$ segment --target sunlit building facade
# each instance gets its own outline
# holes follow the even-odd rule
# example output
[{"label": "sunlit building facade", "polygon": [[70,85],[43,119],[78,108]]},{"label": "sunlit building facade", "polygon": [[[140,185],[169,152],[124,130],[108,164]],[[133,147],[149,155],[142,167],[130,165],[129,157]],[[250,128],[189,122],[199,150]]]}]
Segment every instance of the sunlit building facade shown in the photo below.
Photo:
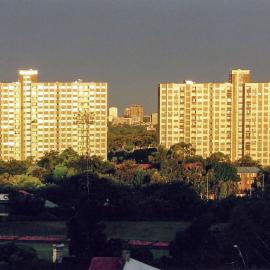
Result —
[{"label": "sunlit building facade", "polygon": [[143,122],[144,114],[144,109],[142,105],[141,105],[134,104],[129,107],[125,108],[125,117],[132,118],[133,120],[133,122],[137,122],[139,123]]},{"label": "sunlit building facade", "polygon": [[108,118],[109,122],[110,122],[114,121],[112,120],[118,117],[118,108],[116,107],[110,107],[108,111]]},{"label": "sunlit building facade", "polygon": [[151,116],[151,124],[154,126],[158,125],[158,113],[152,113]]},{"label": "sunlit building facade", "polygon": [[243,142],[244,154],[250,156],[256,160],[260,160],[263,165],[270,165],[270,99],[270,83],[247,83],[245,86],[245,95],[244,112],[243,116],[245,124],[245,127],[243,133]]},{"label": "sunlit building facade", "polygon": [[84,82],[80,81],[70,82],[38,82],[38,71],[34,70],[20,70],[18,82],[12,83],[0,83],[0,123],[1,127],[0,142],[0,157],[5,160],[12,159],[25,159],[29,157],[39,158],[46,152],[53,150],[60,152],[69,147],[71,147],[80,154],[96,155],[106,159],[107,155],[107,83],[103,82]]},{"label": "sunlit building facade", "polygon": [[236,160],[240,158],[244,155],[250,155],[253,159],[258,160],[264,165],[270,165],[270,83],[251,83],[250,74],[250,70],[241,70],[239,69],[230,71],[229,82],[221,83],[197,83],[190,81],[186,81],[183,83],[160,83],[158,91],[159,129],[159,140],[161,144],[168,148],[172,145],[180,142],[191,143],[196,149],[196,154],[206,157],[216,152],[222,152],[230,156],[231,160]]}]

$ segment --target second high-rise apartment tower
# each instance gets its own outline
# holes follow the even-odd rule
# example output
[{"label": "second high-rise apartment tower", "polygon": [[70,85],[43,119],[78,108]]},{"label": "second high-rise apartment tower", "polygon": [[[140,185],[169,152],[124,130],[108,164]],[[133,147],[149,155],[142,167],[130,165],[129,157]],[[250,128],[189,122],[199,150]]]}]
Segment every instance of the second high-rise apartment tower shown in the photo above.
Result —
[{"label": "second high-rise apartment tower", "polygon": [[161,144],[167,147],[180,142],[191,143],[196,150],[196,154],[206,157],[216,152],[222,152],[230,156],[231,160],[236,160],[245,155],[250,155],[253,159],[258,160],[264,165],[270,165],[270,82],[264,83],[252,83],[250,77],[250,71],[237,69],[230,71],[229,82],[221,83],[195,83],[191,81],[187,81],[183,83],[161,83],[159,86],[158,96],[159,124],[159,139]]},{"label": "second high-rise apartment tower", "polygon": [[53,150],[60,152],[69,147],[71,147],[80,154],[96,155],[106,159],[107,153],[107,83],[99,82],[82,82],[81,80],[73,82],[38,82],[38,71],[34,70],[20,70],[18,82],[10,83],[0,83],[0,158],[5,160],[12,159],[18,159],[22,160],[30,157],[39,158],[46,152]]}]

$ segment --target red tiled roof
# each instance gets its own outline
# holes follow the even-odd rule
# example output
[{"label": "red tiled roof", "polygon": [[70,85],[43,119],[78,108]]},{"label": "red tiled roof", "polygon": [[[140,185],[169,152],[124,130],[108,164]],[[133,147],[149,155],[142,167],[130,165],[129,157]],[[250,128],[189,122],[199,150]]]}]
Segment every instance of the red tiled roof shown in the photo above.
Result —
[{"label": "red tiled roof", "polygon": [[129,245],[139,247],[151,247],[167,249],[169,247],[170,243],[168,242],[153,242],[147,241],[135,240],[131,240],[127,243],[129,243]]},{"label": "red tiled roof", "polygon": [[0,235],[0,241],[10,241],[15,240],[19,237],[18,236],[14,236],[8,235],[10,236],[6,235],[2,235],[1,237]]},{"label": "red tiled roof", "polygon": [[195,169],[203,168],[202,167],[202,163],[198,162],[189,162],[191,163],[186,163],[184,164],[184,168],[188,170]]},{"label": "red tiled roof", "polygon": [[168,248],[170,244],[169,242],[157,242],[152,245],[153,247],[164,248]]},{"label": "red tiled roof", "polygon": [[7,235],[0,235],[0,241],[10,241],[14,240],[30,242],[53,242],[51,243],[58,242],[67,242],[70,240],[59,237],[51,236],[25,236]]},{"label": "red tiled roof", "polygon": [[134,240],[130,240],[128,243],[130,244],[128,245],[137,246],[152,246],[153,244],[153,242],[147,241]]},{"label": "red tiled roof", "polygon": [[122,269],[123,266],[121,265],[119,257],[93,257],[92,260],[88,270],[117,270]]},{"label": "red tiled roof", "polygon": [[138,168],[143,169],[151,169],[152,167],[152,165],[150,164],[138,164]]},{"label": "red tiled roof", "polygon": [[65,239],[59,237],[47,236],[22,236],[17,239],[20,241],[29,241],[46,242],[52,242],[61,241],[65,241]]}]

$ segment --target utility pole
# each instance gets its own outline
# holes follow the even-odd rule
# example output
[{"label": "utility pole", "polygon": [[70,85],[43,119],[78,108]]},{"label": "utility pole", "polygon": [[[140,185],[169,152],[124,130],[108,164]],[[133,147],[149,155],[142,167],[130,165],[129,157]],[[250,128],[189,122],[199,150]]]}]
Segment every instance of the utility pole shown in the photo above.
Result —
[{"label": "utility pole", "polygon": [[264,198],[265,184],[265,175],[263,172],[262,177],[262,198]]},{"label": "utility pole", "polygon": [[207,202],[209,198],[209,181],[208,172],[207,172],[206,176],[206,180],[207,188],[206,186],[207,196]]},{"label": "utility pole", "polygon": [[[82,139],[82,145],[81,149],[84,154],[86,158],[86,169],[87,187],[87,191],[89,195],[90,190],[89,181],[89,158],[90,152],[89,145],[90,125],[93,125],[94,123],[95,117],[94,113],[87,110],[83,110],[85,111],[78,111],[76,115],[75,116],[75,124],[82,128],[80,128]],[[85,147],[85,152],[83,151],[84,149]]]},{"label": "utility pole", "polygon": [[262,190],[264,193],[265,189],[265,175],[263,172],[262,179]]}]

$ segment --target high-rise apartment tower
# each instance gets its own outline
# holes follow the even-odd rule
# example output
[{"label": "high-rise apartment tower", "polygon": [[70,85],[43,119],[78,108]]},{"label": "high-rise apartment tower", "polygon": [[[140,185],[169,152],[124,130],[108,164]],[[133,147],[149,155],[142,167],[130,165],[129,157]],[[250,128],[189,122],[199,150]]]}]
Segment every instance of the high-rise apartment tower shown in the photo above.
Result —
[{"label": "high-rise apartment tower", "polygon": [[73,82],[38,82],[38,70],[20,70],[18,82],[10,83],[0,83],[0,158],[5,160],[12,159],[25,159],[28,157],[40,158],[46,151],[55,150],[60,152],[69,147],[71,147],[80,154],[96,155],[106,159],[107,155],[107,83],[103,82],[82,82],[81,80]]},{"label": "high-rise apartment tower", "polygon": [[250,74],[250,70],[241,70],[239,69],[230,71],[229,82],[221,83],[195,83],[191,81],[186,81],[183,83],[160,83],[158,91],[159,129],[159,140],[161,144],[167,147],[180,142],[191,143],[196,149],[196,154],[206,157],[216,152],[222,152],[230,156],[231,160],[236,160],[245,155],[250,155],[253,159],[258,160],[264,165],[270,165],[270,82],[262,83],[251,83]]}]

